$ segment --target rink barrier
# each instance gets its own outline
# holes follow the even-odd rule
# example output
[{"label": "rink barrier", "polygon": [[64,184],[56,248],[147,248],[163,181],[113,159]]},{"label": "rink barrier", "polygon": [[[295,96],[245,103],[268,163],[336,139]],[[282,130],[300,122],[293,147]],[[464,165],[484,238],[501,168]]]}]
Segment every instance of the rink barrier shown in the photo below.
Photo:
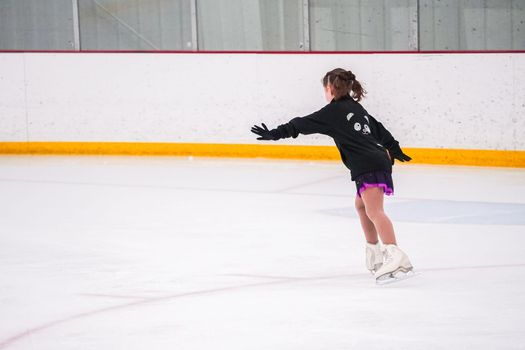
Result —
[{"label": "rink barrier", "polygon": [[[340,154],[334,146],[279,145],[263,144],[220,144],[198,143],[140,143],[118,142],[0,142],[0,154],[10,155],[112,155],[135,156],[186,156],[209,157],[260,158],[285,159],[320,160],[340,160]],[[411,163],[483,166],[514,167],[525,167],[525,151],[499,150],[436,149],[432,148],[408,148],[403,148],[404,152],[414,158]]]}]

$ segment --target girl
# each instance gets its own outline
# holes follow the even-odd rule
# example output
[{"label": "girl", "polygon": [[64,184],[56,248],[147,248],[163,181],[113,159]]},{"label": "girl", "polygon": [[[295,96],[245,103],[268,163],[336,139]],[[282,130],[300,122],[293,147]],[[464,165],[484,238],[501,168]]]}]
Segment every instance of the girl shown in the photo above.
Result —
[{"label": "girl", "polygon": [[[350,170],[352,180],[356,182],[357,191],[355,205],[366,240],[366,265],[378,282],[395,279],[398,273],[407,273],[413,269],[407,255],[397,247],[396,239],[392,223],[383,210],[384,195],[392,195],[394,190],[391,174],[395,158],[402,162],[412,160],[401,149],[398,143],[384,126],[370,115],[359,103],[366,93],[352,72],[337,68],[327,73],[322,80],[327,105],[318,111],[304,117],[293,118],[289,123],[278,126],[276,129],[269,130],[263,122],[262,127],[256,125],[250,130],[259,136],[257,140],[278,140],[282,138],[296,137],[300,134],[306,135],[316,133],[327,135],[333,138],[345,165]],[[380,247],[378,235],[384,246],[384,250]]]}]

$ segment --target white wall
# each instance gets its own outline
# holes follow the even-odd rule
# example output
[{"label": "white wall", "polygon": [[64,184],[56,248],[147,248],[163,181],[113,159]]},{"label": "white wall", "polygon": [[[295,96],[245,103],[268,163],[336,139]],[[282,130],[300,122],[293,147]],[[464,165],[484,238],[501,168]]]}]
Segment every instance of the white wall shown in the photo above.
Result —
[{"label": "white wall", "polygon": [[[525,150],[525,54],[229,54],[124,54],[80,53],[0,53],[0,141],[110,141],[155,142],[251,143],[257,142],[249,130],[254,123],[264,122],[269,126],[275,126],[318,109],[325,104],[320,80],[326,71],[336,67],[351,68],[369,91],[368,97],[363,103],[371,114],[382,121],[404,147],[418,147]],[[295,140],[279,141],[283,143],[332,145],[331,140],[323,136],[303,136]]]}]

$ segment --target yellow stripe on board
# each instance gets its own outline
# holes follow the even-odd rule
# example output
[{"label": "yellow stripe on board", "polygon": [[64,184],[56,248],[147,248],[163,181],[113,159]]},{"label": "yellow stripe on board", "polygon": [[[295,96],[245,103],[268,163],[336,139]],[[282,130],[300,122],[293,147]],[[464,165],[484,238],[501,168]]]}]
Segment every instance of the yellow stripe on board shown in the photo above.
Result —
[{"label": "yellow stripe on board", "polygon": [[299,146],[259,144],[218,144],[196,143],[155,143],[87,142],[6,142],[0,144],[0,154],[24,154],[47,155],[51,154],[62,155],[126,155],[149,156],[192,156],[215,157],[234,157],[253,158],[257,157],[270,158],[297,159],[326,160],[334,160],[339,159],[339,154],[335,146]]},{"label": "yellow stripe on board", "polygon": [[[66,155],[124,155],[147,156],[183,156],[265,158],[317,160],[339,160],[340,156],[335,146],[312,146],[257,144],[216,144],[194,143],[137,143],[115,142],[0,142],[0,154]],[[432,164],[490,166],[511,167],[525,167],[525,151],[464,150],[460,149],[407,148],[403,151],[414,159],[411,163]]]}]

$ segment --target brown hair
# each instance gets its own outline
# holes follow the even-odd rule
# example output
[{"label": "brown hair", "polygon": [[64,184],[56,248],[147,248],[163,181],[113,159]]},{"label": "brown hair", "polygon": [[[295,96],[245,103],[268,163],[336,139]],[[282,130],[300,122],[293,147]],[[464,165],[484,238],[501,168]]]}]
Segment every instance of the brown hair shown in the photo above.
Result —
[{"label": "brown hair", "polygon": [[322,81],[324,87],[330,85],[332,94],[336,100],[344,96],[349,94],[354,100],[359,101],[363,98],[366,93],[361,84],[356,78],[354,74],[350,71],[351,70],[347,71],[341,68],[337,68],[333,70],[326,73]]}]

